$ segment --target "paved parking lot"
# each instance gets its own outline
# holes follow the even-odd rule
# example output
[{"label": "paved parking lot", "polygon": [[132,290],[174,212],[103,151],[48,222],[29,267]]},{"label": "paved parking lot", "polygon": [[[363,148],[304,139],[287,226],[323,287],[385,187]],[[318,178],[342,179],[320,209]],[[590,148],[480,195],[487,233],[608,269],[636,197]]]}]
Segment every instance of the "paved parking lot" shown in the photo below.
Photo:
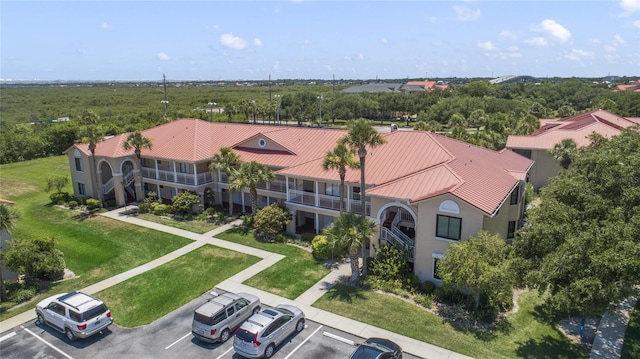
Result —
[{"label": "paved parking lot", "polygon": [[[110,358],[216,358],[241,359],[232,349],[233,338],[222,344],[209,344],[198,341],[190,334],[193,310],[211,296],[206,294],[149,325],[135,328],[121,328],[114,324],[102,333],[87,339],[70,342],[60,333],[47,326],[40,326],[34,320],[10,331],[0,334],[0,350],[3,359],[24,358],[89,358],[93,359]],[[298,358],[309,359],[330,359],[347,358],[354,349],[353,343],[360,343],[363,339],[307,320],[307,327],[300,333],[289,338],[286,342],[279,346],[273,358],[280,359]],[[404,358],[412,359],[418,358],[405,353]]]}]

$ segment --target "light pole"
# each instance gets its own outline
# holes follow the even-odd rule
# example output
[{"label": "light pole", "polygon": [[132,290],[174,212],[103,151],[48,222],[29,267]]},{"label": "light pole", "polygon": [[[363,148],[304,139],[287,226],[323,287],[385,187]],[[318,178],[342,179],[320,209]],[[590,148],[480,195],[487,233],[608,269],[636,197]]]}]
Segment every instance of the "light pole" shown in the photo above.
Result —
[{"label": "light pole", "polygon": [[319,99],[319,127],[322,127],[322,102],[323,98],[322,96],[318,96],[317,99]]},{"label": "light pole", "polygon": [[208,104],[210,108],[210,121],[213,122],[213,107],[217,105],[217,103],[215,102],[209,102]]},{"label": "light pole", "polygon": [[256,124],[256,102],[255,100],[251,100],[252,108],[253,120],[253,124]]},{"label": "light pole", "polygon": [[281,124],[280,121],[280,105],[281,107],[280,95],[276,94],[275,96],[277,103],[276,120],[279,126]]}]

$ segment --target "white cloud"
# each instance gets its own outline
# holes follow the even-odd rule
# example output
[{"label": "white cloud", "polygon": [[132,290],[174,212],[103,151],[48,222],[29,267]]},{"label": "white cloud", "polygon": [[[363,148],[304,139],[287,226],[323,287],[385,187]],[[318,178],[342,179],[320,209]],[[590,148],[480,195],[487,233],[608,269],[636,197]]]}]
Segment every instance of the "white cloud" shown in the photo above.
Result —
[{"label": "white cloud", "polygon": [[537,47],[544,47],[548,46],[548,43],[545,38],[541,37],[534,37],[530,39],[524,41],[524,43],[530,46]]},{"label": "white cloud", "polygon": [[454,12],[456,13],[457,19],[457,20],[462,21],[470,21],[475,20],[479,18],[481,14],[481,10],[477,9],[474,10],[464,6],[453,6]]},{"label": "white cloud", "polygon": [[620,5],[625,12],[621,15],[625,16],[628,16],[637,11],[640,11],[640,0],[620,0]]},{"label": "white cloud", "polygon": [[168,60],[170,59],[169,55],[163,52],[161,52],[157,54],[157,59],[162,60]]},{"label": "white cloud", "polygon": [[111,28],[110,24],[106,23],[108,22],[103,22],[100,26],[101,29],[106,30],[110,29]]},{"label": "white cloud", "polygon": [[87,53],[88,52],[84,49],[80,49],[80,48],[75,51],[79,54],[82,54],[83,55]]},{"label": "white cloud", "polygon": [[480,42],[480,40],[477,44],[478,47],[483,50],[488,51],[493,51],[497,50],[497,49],[494,44],[490,41]]},{"label": "white cloud", "polygon": [[248,46],[248,42],[245,40],[239,37],[235,36],[231,33],[225,33],[220,36],[220,43],[225,47],[238,50],[242,50]]},{"label": "white cloud", "polygon": [[515,40],[517,39],[517,35],[514,33],[508,30],[502,30],[499,35],[501,39],[511,40]]},{"label": "white cloud", "polygon": [[389,43],[389,40],[386,38],[381,38],[381,42],[386,45],[387,44]]},{"label": "white cloud", "polygon": [[584,58],[590,58],[594,57],[594,53],[592,52],[582,50],[578,49],[572,49],[569,53],[565,54],[565,58],[569,60],[576,61],[580,61]]},{"label": "white cloud", "polygon": [[311,40],[307,39],[306,39],[304,40],[303,41],[303,45],[309,45],[311,44]]},{"label": "white cloud", "polygon": [[280,69],[280,62],[276,61],[275,63],[274,61],[273,68],[275,71],[279,71]]},{"label": "white cloud", "polygon": [[532,26],[532,31],[538,32],[542,32],[547,35],[560,42],[563,43],[567,41],[571,38],[571,34],[565,27],[558,23],[553,20],[545,19],[538,25]]},{"label": "white cloud", "polygon": [[618,34],[615,34],[614,37],[614,44],[619,45],[621,45],[626,46],[627,42]]},{"label": "white cloud", "polygon": [[263,46],[262,40],[258,38],[255,38],[253,41],[254,46],[261,47]]},{"label": "white cloud", "polygon": [[637,20],[633,22],[633,26],[637,28],[640,28],[640,20]]}]

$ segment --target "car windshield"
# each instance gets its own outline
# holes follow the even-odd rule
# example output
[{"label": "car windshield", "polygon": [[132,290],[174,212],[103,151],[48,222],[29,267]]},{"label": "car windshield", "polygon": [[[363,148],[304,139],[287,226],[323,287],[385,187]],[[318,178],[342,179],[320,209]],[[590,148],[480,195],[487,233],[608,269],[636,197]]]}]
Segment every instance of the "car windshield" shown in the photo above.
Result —
[{"label": "car windshield", "polygon": [[245,329],[239,329],[236,333],[236,337],[241,340],[245,342],[249,342],[249,343],[253,342],[253,341],[255,337],[255,333],[253,333]]},{"label": "car windshield", "polygon": [[103,304],[102,304],[90,309],[83,313],[82,314],[82,321],[86,321],[90,319],[98,316],[106,312],[107,311],[107,307]]},{"label": "car windshield", "polygon": [[372,347],[365,345],[361,345],[351,357],[351,359],[373,359],[378,358],[378,357],[382,352],[382,351],[374,347]]}]

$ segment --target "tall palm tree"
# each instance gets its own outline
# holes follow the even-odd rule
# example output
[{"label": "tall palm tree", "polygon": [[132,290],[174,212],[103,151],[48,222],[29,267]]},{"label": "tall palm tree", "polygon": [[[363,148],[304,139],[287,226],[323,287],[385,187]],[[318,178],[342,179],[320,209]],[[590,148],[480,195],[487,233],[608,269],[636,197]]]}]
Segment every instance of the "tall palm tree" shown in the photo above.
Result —
[{"label": "tall palm tree", "polygon": [[229,215],[231,216],[233,213],[233,201],[231,181],[231,176],[237,165],[240,161],[240,156],[234,152],[232,148],[228,147],[222,147],[220,151],[213,156],[209,168],[212,172],[219,170],[223,171],[227,174],[229,186],[228,194],[229,196]]},{"label": "tall palm tree", "polygon": [[[142,149],[152,149],[152,140],[146,137],[139,131],[134,131],[136,132],[130,133],[123,144],[123,149],[127,151],[134,149],[134,152],[138,160],[139,171],[141,171],[142,165],[141,157],[141,153]],[[141,177],[138,181],[142,182]]]},{"label": "tall palm tree", "polygon": [[[19,215],[16,209],[10,206],[0,202],[0,233],[4,231],[10,233],[19,217]],[[2,263],[0,260],[0,297],[3,301],[5,294],[4,281],[2,278]]]},{"label": "tall palm tree", "polygon": [[[97,144],[99,142],[104,138],[103,133],[98,129],[97,124],[99,117],[98,115],[91,111],[86,111],[82,114],[81,119],[82,123],[86,126],[84,134],[82,138],[82,143],[89,143],[88,147],[91,153],[91,171],[92,192],[95,197],[96,193],[100,204],[102,207],[102,190],[96,186],[98,181],[95,179],[97,173],[95,155]],[[100,187],[101,183],[97,186]]]},{"label": "tall palm tree", "polygon": [[357,215],[349,212],[340,214],[329,226],[325,228],[323,232],[329,241],[337,248],[346,248],[350,261],[350,265],[352,273],[350,280],[351,283],[356,283],[360,277],[360,273],[358,259],[358,249],[361,247],[373,236],[375,228],[375,223],[366,217]]},{"label": "tall palm tree", "polygon": [[385,143],[386,141],[370,124],[366,119],[361,118],[348,123],[348,134],[338,140],[338,143],[343,144],[356,151],[359,158],[360,166],[360,175],[361,215],[366,217],[365,198],[365,161],[367,153],[367,147],[373,148]]},{"label": "tall palm tree", "polygon": [[565,138],[558,143],[554,145],[553,149],[550,150],[550,153],[563,169],[568,169],[575,155],[577,148],[577,144],[573,139],[569,138]]},{"label": "tall palm tree", "polygon": [[[367,153],[367,147],[374,148],[385,143],[385,138],[380,135],[366,119],[361,118],[348,123],[348,133],[338,141],[357,151],[360,163],[360,189],[361,211],[361,216],[366,217],[365,165],[365,161]],[[366,242],[362,242],[363,248],[362,255],[364,271],[366,272],[366,255],[364,249]]]},{"label": "tall palm tree", "polygon": [[232,178],[229,179],[229,185],[233,190],[240,191],[245,188],[249,188],[250,197],[253,215],[256,213],[258,196],[257,195],[257,186],[271,182],[275,179],[275,174],[265,166],[254,161],[243,163],[238,170],[234,172]]},{"label": "tall palm tree", "polygon": [[345,180],[347,168],[357,169],[360,168],[360,164],[354,157],[355,153],[354,149],[348,147],[340,143],[332,150],[327,152],[321,166],[325,171],[330,170],[338,170],[340,181],[340,213],[344,213]]}]

